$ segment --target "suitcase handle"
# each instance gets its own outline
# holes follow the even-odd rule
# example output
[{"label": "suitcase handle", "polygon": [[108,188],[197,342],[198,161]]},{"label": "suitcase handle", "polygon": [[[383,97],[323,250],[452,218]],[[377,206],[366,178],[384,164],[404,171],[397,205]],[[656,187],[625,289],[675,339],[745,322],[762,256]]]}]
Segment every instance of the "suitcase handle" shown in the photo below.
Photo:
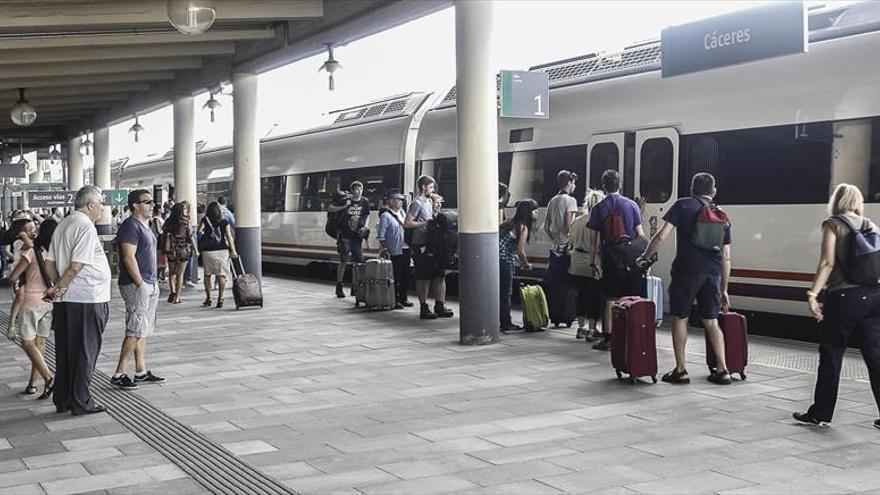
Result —
[{"label": "suitcase handle", "polygon": [[234,260],[230,260],[231,270],[233,279],[236,279],[242,275],[246,273],[244,269],[242,261],[240,256],[236,259],[239,266],[239,270],[236,270],[236,264]]}]

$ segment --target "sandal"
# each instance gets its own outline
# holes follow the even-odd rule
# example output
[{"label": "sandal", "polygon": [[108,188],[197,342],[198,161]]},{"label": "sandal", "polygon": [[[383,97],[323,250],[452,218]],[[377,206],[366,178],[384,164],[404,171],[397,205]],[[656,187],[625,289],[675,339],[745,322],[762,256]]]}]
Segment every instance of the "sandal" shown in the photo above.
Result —
[{"label": "sandal", "polygon": [[38,388],[34,385],[27,385],[25,389],[21,394],[22,395],[32,395],[36,394]]},{"label": "sandal", "polygon": [[727,370],[723,370],[719,371],[716,371],[710,374],[707,378],[708,381],[719,385],[730,385],[732,382],[731,376]]},{"label": "sandal", "polygon": [[174,299],[175,295],[173,292],[171,292],[168,297],[167,302],[170,303],[174,303]]},{"label": "sandal", "polygon": [[44,400],[50,397],[54,390],[54,376],[46,384],[43,393],[36,400]]},{"label": "sandal", "polygon": [[223,299],[218,299],[216,307],[218,309],[223,308],[224,303]]},{"label": "sandal", "polygon": [[677,371],[677,369],[673,369],[673,370],[663,375],[661,379],[664,382],[675,384],[690,384],[690,379],[686,370]]},{"label": "sandal", "polygon": [[212,300],[209,296],[208,298],[206,298],[202,305],[202,307],[208,307],[212,306]]}]

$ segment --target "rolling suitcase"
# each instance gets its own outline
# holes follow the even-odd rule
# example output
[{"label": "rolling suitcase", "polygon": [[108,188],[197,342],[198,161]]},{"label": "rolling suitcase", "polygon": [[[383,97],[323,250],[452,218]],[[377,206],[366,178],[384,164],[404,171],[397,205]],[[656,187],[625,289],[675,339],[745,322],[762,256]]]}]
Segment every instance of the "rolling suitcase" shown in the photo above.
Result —
[{"label": "rolling suitcase", "polygon": [[549,324],[549,315],[547,303],[543,290],[539,285],[525,285],[520,288],[523,316],[523,323],[526,331],[537,331],[542,330]]},{"label": "rolling suitcase", "polygon": [[613,305],[613,314],[611,352],[612,364],[619,380],[624,372],[628,374],[631,383],[635,384],[638,377],[650,376],[653,382],[657,383],[657,357],[655,341],[655,309],[653,301],[635,296],[619,298]]},{"label": "rolling suitcase", "polygon": [[236,262],[231,262],[233,279],[232,290],[236,309],[243,307],[256,306],[263,307],[263,299],[262,290],[259,279],[255,275],[246,273],[240,257],[237,260],[240,271],[236,271]]},{"label": "rolling suitcase", "polygon": [[[725,358],[729,374],[738,373],[743,381],[747,379],[744,370],[748,361],[748,349],[747,322],[745,316],[734,312],[720,312],[718,320],[724,336]],[[717,369],[715,355],[706,335],[706,362],[711,373]]]},{"label": "rolling suitcase", "polygon": [[375,310],[389,310],[394,308],[395,304],[395,292],[393,274],[393,266],[390,260],[382,258],[368,260],[365,264],[366,287],[365,292],[365,304],[368,309]]},{"label": "rolling suitcase", "polygon": [[564,325],[570,328],[576,318],[578,294],[576,290],[570,286],[566,281],[558,285],[549,286],[546,293],[549,313],[549,320],[557,327]]},{"label": "rolling suitcase", "polygon": [[360,304],[366,304],[366,287],[367,283],[366,272],[366,268],[364,263],[354,263],[352,266],[352,287],[355,297],[355,307],[359,307]]},{"label": "rolling suitcase", "polygon": [[652,300],[655,305],[655,322],[657,328],[662,324],[664,313],[664,289],[662,279],[655,276],[646,276],[646,298]]}]

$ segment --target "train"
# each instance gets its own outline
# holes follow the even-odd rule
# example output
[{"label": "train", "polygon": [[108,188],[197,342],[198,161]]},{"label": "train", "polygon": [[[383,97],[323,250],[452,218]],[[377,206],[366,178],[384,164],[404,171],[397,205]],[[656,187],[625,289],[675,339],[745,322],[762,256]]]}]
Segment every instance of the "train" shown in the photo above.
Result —
[{"label": "train", "polygon": [[[580,177],[574,194],[581,202],[587,187],[598,188],[601,174],[610,168],[621,172],[623,194],[646,199],[643,218],[647,235],[658,231],[665,211],[679,198],[688,195],[691,176],[698,172],[710,172],[717,178],[717,200],[732,220],[732,269],[730,291],[733,307],[749,314],[755,332],[787,338],[817,340],[817,326],[806,323],[805,290],[813,279],[829,192],[840,181],[858,185],[866,196],[866,215],[880,219],[880,35],[880,3],[866,2],[809,11],[809,52],[662,79],[661,41],[642,42],[613,53],[597,53],[529,68],[550,75],[550,119],[498,119],[498,179],[510,186],[510,207],[521,198],[537,199],[542,220],[548,200],[556,193],[555,175],[562,169],[574,170]],[[338,111],[328,126],[261,140],[261,187],[263,261],[312,266],[335,262],[335,242],[323,232],[330,194],[358,178],[376,211],[388,188],[412,193],[418,175],[433,175],[448,208],[457,208],[456,95],[454,87],[445,94],[417,92],[395,96]],[[234,205],[232,186],[233,156],[231,147],[199,151],[197,155],[198,201],[203,204],[223,194]],[[167,157],[129,165],[115,172],[120,187],[131,188],[173,182],[173,159]],[[536,232],[528,249],[536,270],[519,276],[537,278],[546,266],[550,245],[543,232]],[[667,280],[675,247],[672,241],[663,248],[653,272]]]}]

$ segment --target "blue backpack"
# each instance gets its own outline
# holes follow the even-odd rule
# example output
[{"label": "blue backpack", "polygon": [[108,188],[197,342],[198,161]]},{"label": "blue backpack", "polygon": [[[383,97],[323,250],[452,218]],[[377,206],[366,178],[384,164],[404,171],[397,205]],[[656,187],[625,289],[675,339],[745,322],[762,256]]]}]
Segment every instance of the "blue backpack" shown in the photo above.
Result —
[{"label": "blue backpack", "polygon": [[870,220],[864,218],[860,228],[856,227],[844,214],[835,216],[845,223],[852,232],[849,239],[846,262],[843,270],[846,280],[851,283],[864,286],[875,286],[880,285],[880,234],[872,230]]}]

